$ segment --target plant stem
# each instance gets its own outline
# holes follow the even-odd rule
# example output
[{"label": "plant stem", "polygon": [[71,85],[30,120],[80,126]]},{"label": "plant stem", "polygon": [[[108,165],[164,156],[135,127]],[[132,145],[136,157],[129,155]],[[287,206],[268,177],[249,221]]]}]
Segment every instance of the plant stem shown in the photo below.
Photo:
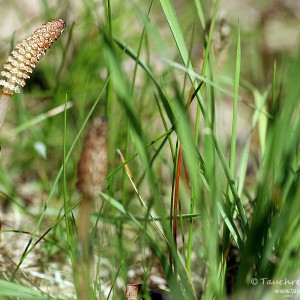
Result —
[{"label": "plant stem", "polygon": [[11,97],[12,96],[7,94],[3,91],[4,90],[0,91],[1,95],[0,93],[0,132],[1,132],[4,121]]}]

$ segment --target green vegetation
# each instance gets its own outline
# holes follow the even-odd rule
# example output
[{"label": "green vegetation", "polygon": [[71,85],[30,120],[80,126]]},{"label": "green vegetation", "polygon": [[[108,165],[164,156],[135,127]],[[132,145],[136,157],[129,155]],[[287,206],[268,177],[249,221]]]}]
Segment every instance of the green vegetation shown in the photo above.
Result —
[{"label": "green vegetation", "polygon": [[[72,7],[72,0],[52,6],[46,1],[40,1],[39,24],[54,18],[64,18],[68,23],[62,37],[45,56],[33,74],[22,94],[14,96],[1,135],[0,190],[1,194],[0,267],[0,299],[76,299],[78,268],[78,207],[82,199],[76,189],[76,170],[87,126],[94,116],[106,116],[108,124],[108,172],[106,180],[96,199],[90,227],[92,240],[91,259],[95,269],[89,299],[124,299],[126,284],[143,282],[144,299],[151,299],[147,288],[162,287],[168,289],[174,299],[283,299],[278,289],[297,290],[296,281],[300,274],[300,176],[300,144],[299,100],[300,54],[289,49],[276,53],[266,46],[267,39],[262,22],[245,29],[239,21],[239,15],[226,22],[220,12],[227,5],[218,1],[171,1],[84,1]],[[37,23],[33,16],[32,21],[8,40],[0,39],[1,63],[5,62],[10,45],[23,38]],[[263,13],[277,5],[270,0],[265,6],[256,8],[267,23]],[[22,8],[16,2],[13,7],[20,19]],[[5,19],[5,6],[1,12]]]}]

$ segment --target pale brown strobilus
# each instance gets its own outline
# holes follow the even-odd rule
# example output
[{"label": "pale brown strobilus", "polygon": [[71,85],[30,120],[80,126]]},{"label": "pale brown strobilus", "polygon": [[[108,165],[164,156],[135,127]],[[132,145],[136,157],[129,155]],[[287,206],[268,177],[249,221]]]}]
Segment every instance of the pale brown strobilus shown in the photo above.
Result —
[{"label": "pale brown strobilus", "polygon": [[66,25],[65,21],[61,19],[55,19],[44,24],[33,32],[28,38],[24,39],[21,43],[17,44],[15,48],[11,53],[3,67],[5,68],[1,73],[0,85],[2,88],[0,91],[0,131],[1,131],[10,99],[16,93],[20,93],[20,87],[24,87],[26,83],[25,80],[29,78],[34,68],[46,52],[61,35]]}]

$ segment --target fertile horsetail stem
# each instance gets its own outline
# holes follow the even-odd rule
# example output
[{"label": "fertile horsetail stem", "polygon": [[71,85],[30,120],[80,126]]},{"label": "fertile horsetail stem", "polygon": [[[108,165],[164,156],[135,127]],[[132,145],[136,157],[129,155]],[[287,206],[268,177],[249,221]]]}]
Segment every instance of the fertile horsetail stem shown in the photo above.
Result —
[{"label": "fertile horsetail stem", "polygon": [[79,208],[78,235],[84,251],[87,251],[88,245],[90,214],[93,208],[93,201],[96,195],[101,191],[107,174],[107,122],[105,118],[100,118],[96,117],[91,123],[88,129],[82,151],[77,170],[77,181],[76,185],[82,196],[82,201]]},{"label": "fertile horsetail stem", "polygon": [[44,24],[34,31],[32,35],[25,39],[20,43],[16,45],[15,49],[11,53],[3,67],[4,69],[1,73],[0,86],[2,86],[0,98],[0,132],[2,128],[10,98],[15,93],[20,93],[20,87],[24,87],[26,83],[25,80],[29,78],[34,68],[46,52],[61,35],[66,25],[65,21],[61,19],[55,19]]},{"label": "fertile horsetail stem", "polygon": [[78,165],[77,176],[77,187],[82,196],[82,200],[79,209],[78,228],[79,254],[78,266],[77,291],[79,299],[94,299],[91,295],[92,291],[91,286],[93,276],[92,257],[90,226],[90,217],[94,207],[94,199],[103,187],[104,182],[107,175],[107,122],[105,118],[94,118],[88,129]]}]

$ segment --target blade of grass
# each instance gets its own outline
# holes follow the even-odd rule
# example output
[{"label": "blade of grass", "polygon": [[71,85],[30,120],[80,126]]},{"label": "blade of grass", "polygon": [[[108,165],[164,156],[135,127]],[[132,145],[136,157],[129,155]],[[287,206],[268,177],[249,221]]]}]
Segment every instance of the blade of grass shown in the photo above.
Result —
[{"label": "blade of grass", "polygon": [[[101,218],[99,219],[110,221],[110,223],[114,223],[116,219],[116,221],[120,219],[127,220],[131,220],[129,217],[125,216],[114,216],[111,214],[103,213],[105,214],[97,214],[97,217]],[[141,222],[151,222],[152,220],[157,221],[161,221],[162,219],[169,220],[171,219],[171,216],[157,217],[150,218],[138,216],[139,215],[134,214],[135,219]],[[183,214],[177,215],[177,218],[188,219],[197,219],[201,217],[201,214],[197,213],[191,214],[187,213],[189,214]],[[4,230],[0,231],[1,232],[7,232]],[[13,232],[10,230],[6,231],[9,232]]]},{"label": "blade of grass", "polygon": [[11,138],[28,129],[29,128],[34,126],[44,121],[61,113],[62,113],[66,108],[67,110],[73,107],[73,103],[71,102],[67,102],[67,103],[54,108],[45,113],[43,113],[23,123],[17,127],[3,134],[1,138],[3,139],[7,139]]},{"label": "blade of grass", "polygon": [[3,280],[0,279],[0,296],[10,297],[26,299],[35,300],[55,300],[55,298],[53,298],[47,295],[43,295],[43,294],[32,289],[21,285]]},{"label": "blade of grass", "polygon": [[244,187],[246,177],[248,162],[250,148],[251,140],[251,133],[252,135],[254,129],[257,124],[261,110],[261,107],[265,107],[264,106],[268,98],[268,94],[266,91],[263,96],[260,106],[256,107],[252,117],[251,126],[249,133],[249,135],[246,141],[244,148],[242,152],[241,158],[240,160],[236,178],[237,178],[238,186],[238,191],[239,197],[241,197]]},{"label": "blade of grass", "polygon": [[260,150],[262,158],[264,155],[266,145],[265,144],[266,140],[267,128],[268,124],[268,120],[267,116],[263,112],[267,112],[266,107],[264,104],[263,106],[265,95],[262,95],[258,90],[254,90],[254,98],[256,105],[256,106],[260,107],[262,112],[261,112],[259,116],[258,123],[259,140],[260,144]]},{"label": "blade of grass", "polygon": [[204,32],[205,30],[205,20],[203,8],[200,0],[194,0],[194,2],[196,9],[198,17],[200,21],[201,26]]},{"label": "blade of grass", "polygon": [[[231,142],[230,151],[229,164],[229,168],[233,177],[235,173],[235,166],[236,146],[237,118],[238,98],[239,84],[240,78],[241,56],[241,49],[240,30],[238,26],[237,33],[236,58],[236,62],[234,82],[234,97],[233,101],[232,124],[232,129]],[[229,246],[230,241],[229,230],[224,226],[223,235],[223,253],[228,252],[227,250]],[[227,184],[227,201],[226,205],[232,209],[232,194],[230,190],[229,184]],[[224,256],[224,261],[226,261],[228,257]]]},{"label": "blade of grass", "polygon": [[235,71],[234,90],[233,108],[232,123],[232,129],[231,144],[230,151],[229,168],[231,172],[232,176],[234,176],[235,170],[235,162],[236,150],[236,146],[237,118],[238,99],[239,83],[240,74],[241,60],[241,47],[240,34],[240,30],[238,26],[237,40],[236,57],[236,67]]},{"label": "blade of grass", "polygon": [[[144,26],[139,42],[136,58],[135,66],[134,67],[132,83],[131,90],[131,95],[133,95],[134,88],[136,80],[137,75],[137,71],[139,63],[142,46],[142,42],[143,43],[146,30],[145,31],[145,26]],[[148,18],[152,7],[153,1],[153,0],[150,3],[149,8],[147,14]]]},{"label": "blade of grass", "polygon": [[67,187],[66,166],[66,144],[67,124],[67,112],[66,108],[67,102],[67,95],[66,97],[65,107],[64,116],[64,123],[63,144],[63,193],[64,207],[64,211],[66,216],[65,220],[66,228],[67,240],[69,251],[70,256],[72,263],[73,267],[74,265],[76,260],[75,258],[73,248],[74,250],[74,246],[70,224],[70,219],[67,217],[66,213],[68,210],[68,204]]},{"label": "blade of grass", "polygon": [[272,90],[272,108],[271,113],[273,116],[275,112],[276,96],[276,73],[277,73],[276,71],[277,65],[275,60],[273,67],[273,73]]}]

